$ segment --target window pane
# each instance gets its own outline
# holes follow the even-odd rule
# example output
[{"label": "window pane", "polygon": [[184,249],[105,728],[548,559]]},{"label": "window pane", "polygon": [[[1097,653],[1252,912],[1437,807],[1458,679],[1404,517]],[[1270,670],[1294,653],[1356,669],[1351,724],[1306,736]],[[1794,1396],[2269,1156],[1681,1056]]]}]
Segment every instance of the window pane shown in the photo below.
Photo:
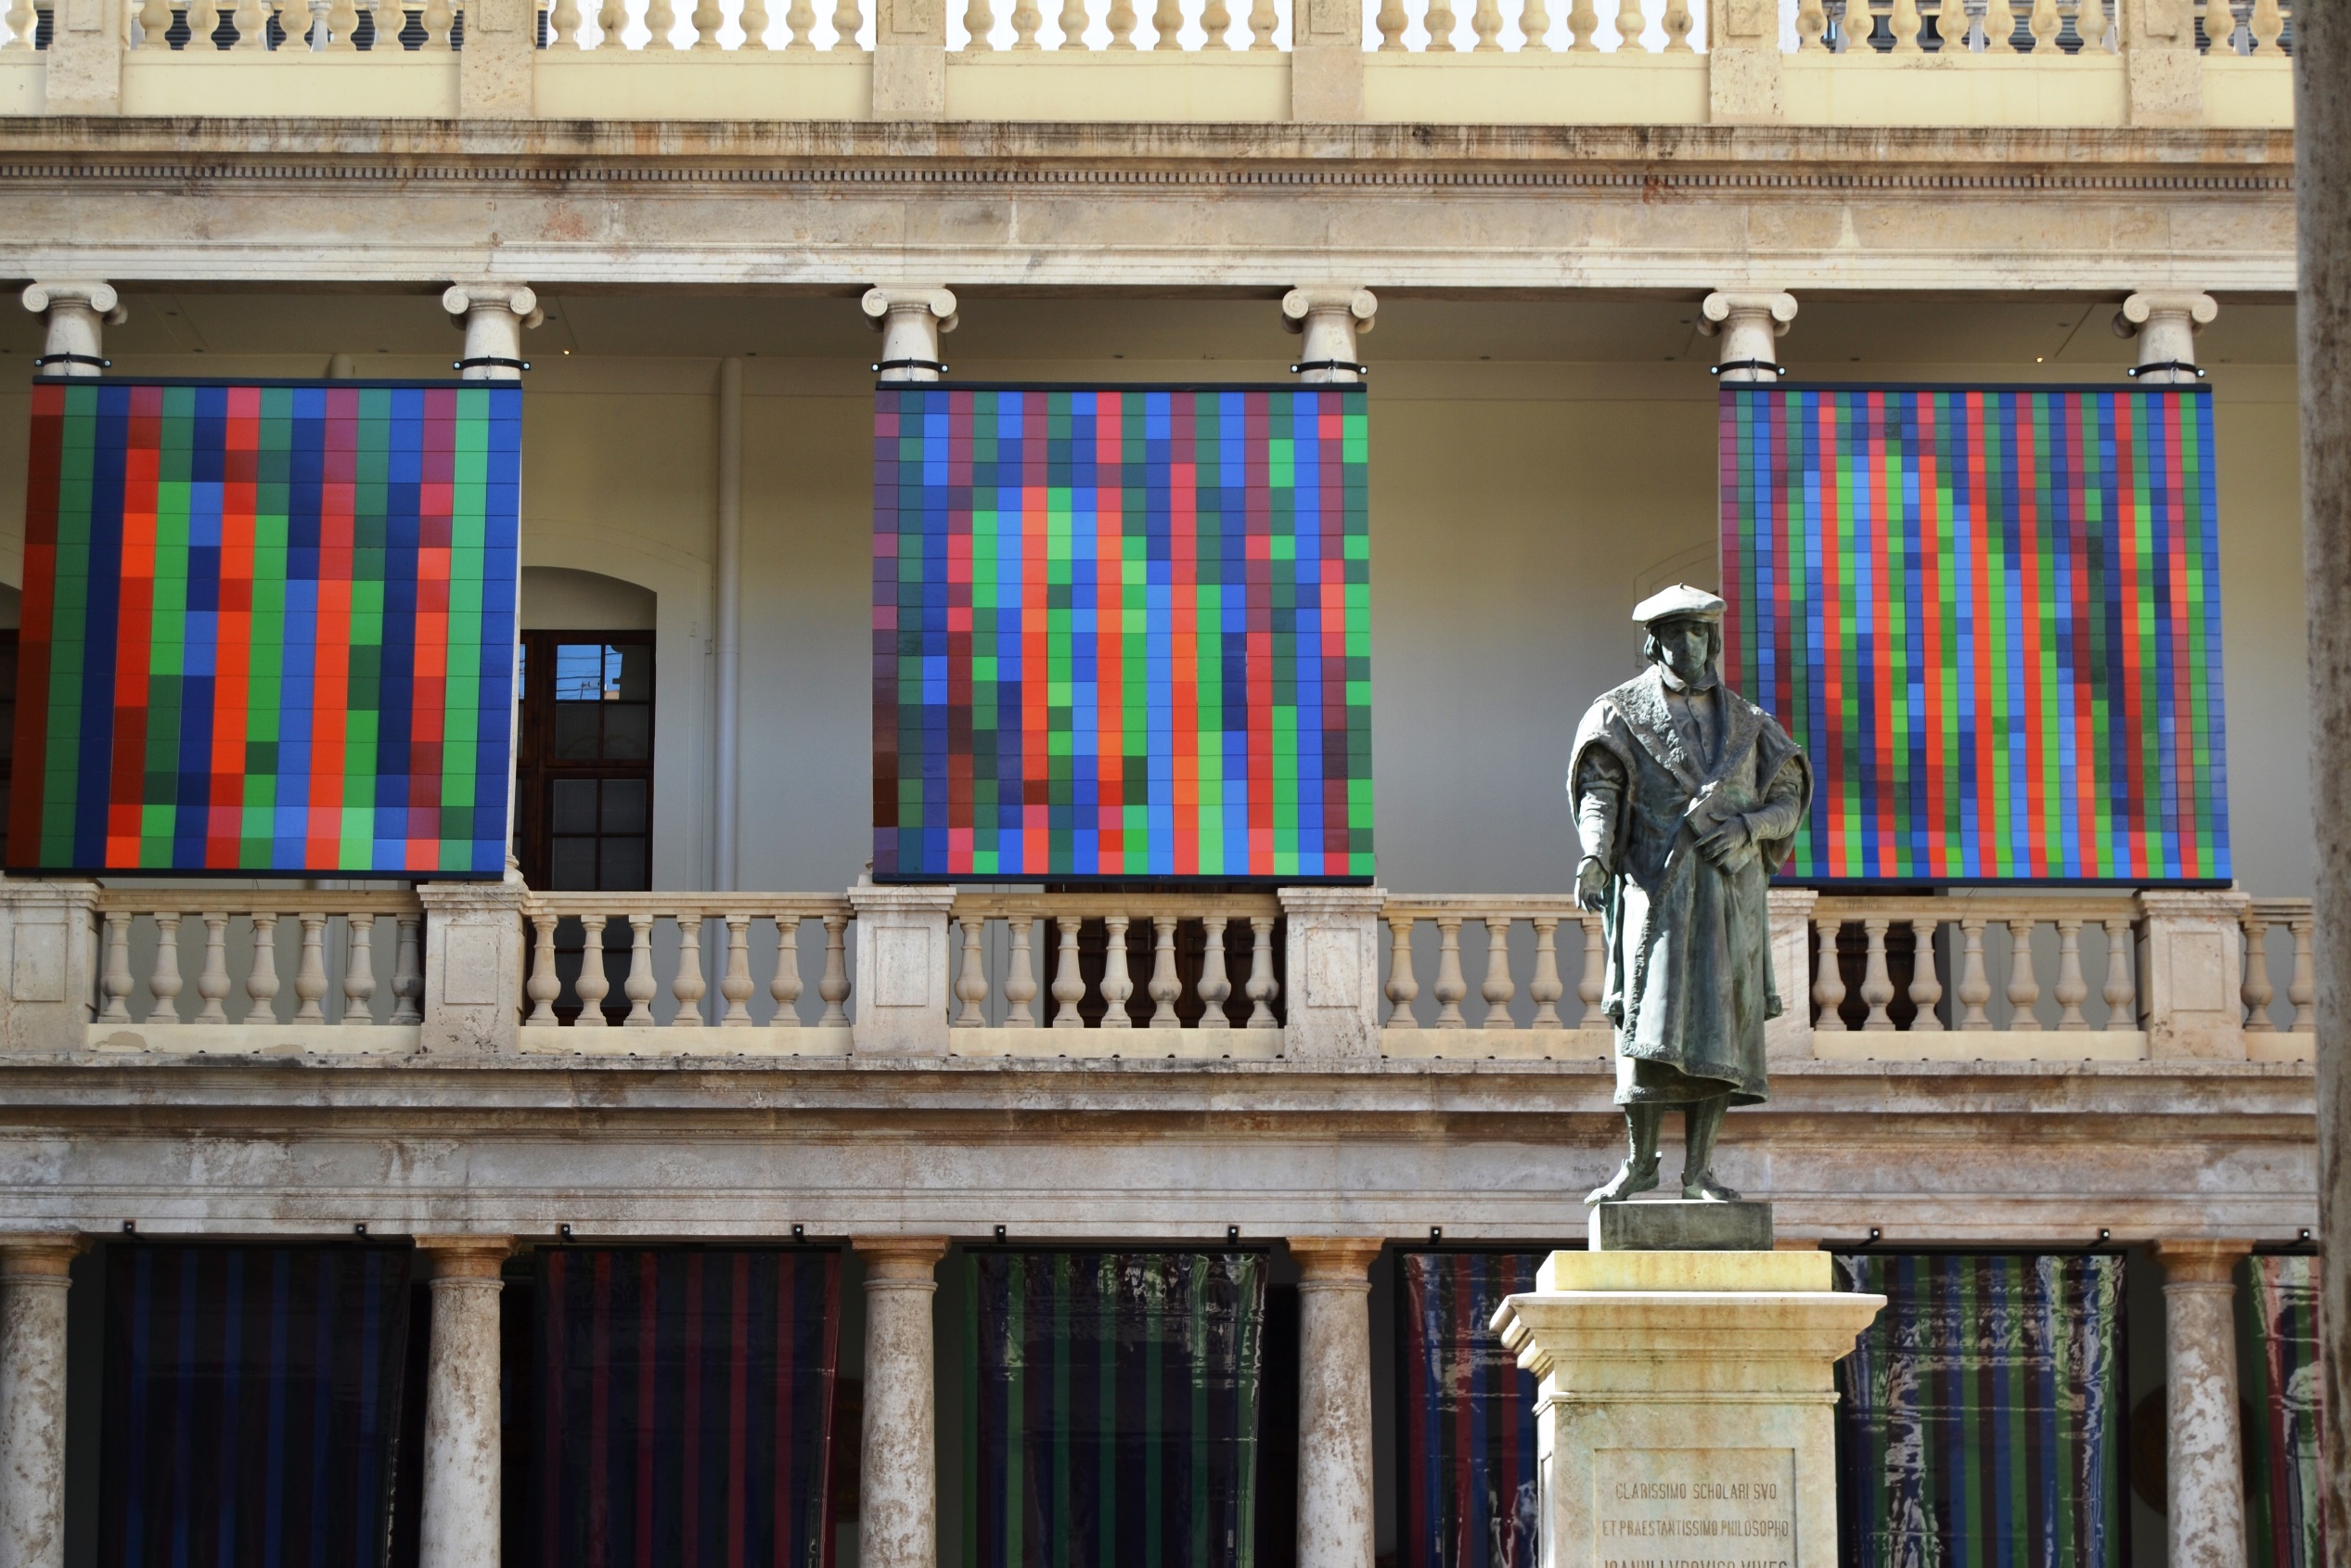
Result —
[{"label": "window pane", "polygon": [[641,834],[648,831],[647,812],[649,786],[645,779],[605,779],[602,784],[602,829],[604,832]]},{"label": "window pane", "polygon": [[599,889],[606,891],[633,891],[644,889],[648,880],[645,868],[647,840],[637,837],[605,838],[601,841]]},{"label": "window pane", "polygon": [[650,711],[649,706],[632,703],[616,703],[604,708],[604,757],[612,760],[641,760],[649,756]]},{"label": "window pane", "polygon": [[554,753],[559,760],[596,760],[600,754],[599,720],[602,710],[597,704],[566,702],[556,704],[554,715]]},{"label": "window pane", "polygon": [[558,779],[552,785],[551,831],[559,834],[595,834],[597,830],[597,788],[595,780]]},{"label": "window pane", "polygon": [[622,701],[645,702],[651,700],[650,672],[652,650],[650,647],[638,645],[607,649],[607,696]]},{"label": "window pane", "polygon": [[550,870],[553,891],[596,891],[597,841],[592,838],[559,838],[553,841]]},{"label": "window pane", "polygon": [[561,644],[556,649],[555,698],[558,702],[603,700],[607,694],[605,675],[606,649],[601,644]]}]

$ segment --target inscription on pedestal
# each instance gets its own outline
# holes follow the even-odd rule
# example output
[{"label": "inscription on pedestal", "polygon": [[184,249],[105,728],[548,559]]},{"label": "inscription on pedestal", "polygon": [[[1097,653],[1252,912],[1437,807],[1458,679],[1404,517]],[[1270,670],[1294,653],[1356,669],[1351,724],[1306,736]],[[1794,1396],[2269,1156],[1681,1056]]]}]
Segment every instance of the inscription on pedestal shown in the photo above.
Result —
[{"label": "inscription on pedestal", "polygon": [[1594,1451],[1595,1505],[1592,1516],[1595,1536],[1588,1561],[1598,1568],[1792,1568],[1795,1562],[1795,1456],[1792,1448],[1603,1448]]}]

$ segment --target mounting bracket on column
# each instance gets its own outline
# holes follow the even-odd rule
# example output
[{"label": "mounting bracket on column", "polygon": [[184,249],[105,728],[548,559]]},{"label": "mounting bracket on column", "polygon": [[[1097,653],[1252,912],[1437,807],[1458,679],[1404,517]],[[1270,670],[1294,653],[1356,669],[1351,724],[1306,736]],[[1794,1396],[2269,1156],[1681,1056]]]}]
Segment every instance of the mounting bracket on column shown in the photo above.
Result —
[{"label": "mounting bracket on column", "polygon": [[57,353],[37,356],[32,362],[36,369],[55,364],[69,364],[91,366],[102,368],[110,367],[110,359],[75,353]]},{"label": "mounting bracket on column", "polygon": [[1289,367],[1293,375],[1308,371],[1328,370],[1346,371],[1367,379],[1369,372],[1369,367],[1362,364],[1334,359],[1326,359],[1293,364]]},{"label": "mounting bracket on column", "polygon": [[2187,372],[2201,379],[2207,376],[2204,369],[2191,363],[2180,361],[2165,361],[2128,367],[2125,373],[2132,379],[2136,379],[2145,374],[2160,372]]},{"label": "mounting bracket on column", "polygon": [[949,372],[950,366],[945,363],[919,358],[898,358],[873,363],[870,368],[876,374],[888,370],[907,368],[928,370],[943,375]]},{"label": "mounting bracket on column", "polygon": [[533,367],[529,362],[512,358],[497,356],[479,356],[460,359],[453,362],[453,367],[461,370],[483,366],[491,366],[511,368],[520,371],[528,371]]},{"label": "mounting bracket on column", "polygon": [[1722,363],[1709,366],[1709,375],[1719,376],[1728,371],[1771,371],[1777,377],[1784,378],[1786,374],[1785,368],[1776,362],[1754,359],[1747,359]]}]

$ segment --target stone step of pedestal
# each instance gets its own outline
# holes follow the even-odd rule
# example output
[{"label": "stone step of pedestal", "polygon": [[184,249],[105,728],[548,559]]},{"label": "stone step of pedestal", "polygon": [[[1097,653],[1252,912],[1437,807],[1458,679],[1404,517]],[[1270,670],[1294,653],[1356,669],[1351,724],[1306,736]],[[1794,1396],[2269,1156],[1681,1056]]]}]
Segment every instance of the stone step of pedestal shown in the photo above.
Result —
[{"label": "stone step of pedestal", "polygon": [[1595,1252],[1651,1251],[1770,1251],[1773,1247],[1772,1205],[1764,1202],[1666,1201],[1606,1202],[1595,1205],[1590,1212],[1588,1246]]}]

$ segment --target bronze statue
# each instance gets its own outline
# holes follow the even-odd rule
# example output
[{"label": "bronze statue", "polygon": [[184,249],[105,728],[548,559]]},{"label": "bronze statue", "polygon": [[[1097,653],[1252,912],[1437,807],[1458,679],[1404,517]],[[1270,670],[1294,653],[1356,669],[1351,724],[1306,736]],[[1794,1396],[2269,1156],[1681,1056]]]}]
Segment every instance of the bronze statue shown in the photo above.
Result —
[{"label": "bronze statue", "polygon": [[1617,1102],[1625,1108],[1630,1151],[1614,1178],[1587,1195],[1587,1203],[1614,1202],[1658,1186],[1658,1139],[1666,1107],[1683,1108],[1686,1137],[1683,1197],[1722,1202],[1740,1197],[1711,1176],[1712,1150],[1727,1108],[1767,1099],[1764,1023],[1783,1009],[1772,975],[1767,887],[1807,809],[1813,781],[1805,755],[1772,716],[1719,684],[1722,598],[1677,585],[1642,602],[1632,617],[1645,626],[1648,672],[1599,697],[1579,725],[1568,778],[1583,851],[1576,881],[1579,905],[1604,917],[1607,966],[1603,1009],[1616,1028]]}]

